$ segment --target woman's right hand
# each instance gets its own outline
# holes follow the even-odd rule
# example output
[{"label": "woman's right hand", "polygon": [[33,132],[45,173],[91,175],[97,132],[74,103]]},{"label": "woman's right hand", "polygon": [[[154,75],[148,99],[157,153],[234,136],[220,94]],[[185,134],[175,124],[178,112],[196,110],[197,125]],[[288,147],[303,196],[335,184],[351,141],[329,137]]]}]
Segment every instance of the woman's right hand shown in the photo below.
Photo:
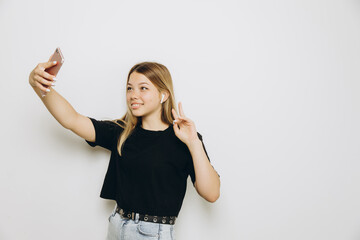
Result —
[{"label": "woman's right hand", "polygon": [[29,81],[30,85],[41,90],[46,93],[50,91],[50,87],[55,85],[54,83],[56,80],[55,76],[45,72],[45,69],[49,68],[56,65],[58,63],[54,62],[50,62],[50,60],[47,62],[43,63],[39,63],[33,70],[30,74],[29,77]]}]

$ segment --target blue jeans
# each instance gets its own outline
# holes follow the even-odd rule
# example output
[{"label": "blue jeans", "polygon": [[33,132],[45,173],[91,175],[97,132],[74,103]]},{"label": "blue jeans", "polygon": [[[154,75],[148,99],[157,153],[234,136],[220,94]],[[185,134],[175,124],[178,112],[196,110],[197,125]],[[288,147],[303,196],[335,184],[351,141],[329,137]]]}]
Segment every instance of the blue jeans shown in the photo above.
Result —
[{"label": "blue jeans", "polygon": [[123,218],[120,214],[116,212],[116,206],[109,218],[108,231],[106,240],[175,240],[175,234],[174,225],[141,221],[139,219],[139,214],[136,214],[135,220]]}]

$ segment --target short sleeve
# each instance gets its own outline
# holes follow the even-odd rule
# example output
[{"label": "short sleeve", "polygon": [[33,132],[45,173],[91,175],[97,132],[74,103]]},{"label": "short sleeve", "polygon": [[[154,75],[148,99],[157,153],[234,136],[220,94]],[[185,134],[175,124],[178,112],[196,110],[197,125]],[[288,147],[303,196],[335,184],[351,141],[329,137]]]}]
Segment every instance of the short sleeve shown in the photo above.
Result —
[{"label": "short sleeve", "polygon": [[92,142],[85,140],[90,146],[94,147],[98,145],[109,150],[112,150],[117,143],[117,138],[122,130],[120,126],[113,122],[108,120],[97,120],[93,118],[89,117],[88,118],[92,121],[95,131],[95,142]]},{"label": "short sleeve", "polygon": [[[191,178],[192,183],[194,184],[196,179],[195,178],[195,173],[194,166],[192,158],[191,157],[191,162],[189,164],[189,169],[188,167],[189,174]],[[202,135],[199,133],[197,133],[200,140],[201,140],[202,144],[203,147],[207,157],[209,161],[210,162],[211,162],[207,152],[204,144],[203,141]],[[219,173],[218,176],[220,177]]]}]

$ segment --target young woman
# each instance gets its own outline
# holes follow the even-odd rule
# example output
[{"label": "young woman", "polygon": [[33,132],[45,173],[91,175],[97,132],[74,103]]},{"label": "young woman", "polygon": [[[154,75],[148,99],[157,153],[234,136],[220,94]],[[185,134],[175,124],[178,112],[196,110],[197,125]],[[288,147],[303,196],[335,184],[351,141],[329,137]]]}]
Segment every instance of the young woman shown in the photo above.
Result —
[{"label": "young woman", "polygon": [[[214,202],[218,199],[220,192],[220,181],[219,176],[211,164],[200,134],[196,130],[194,122],[185,115],[180,102],[177,114],[171,74],[164,65],[153,62],[142,62],[132,67],[128,75],[126,92],[127,112],[121,119],[111,120],[99,120],[79,114],[74,109],[63,97],[52,88],[57,78],[44,71],[57,63],[48,61],[37,65],[34,70],[30,73],[29,82],[48,110],[60,124],[86,140],[89,145],[94,146],[98,145],[111,151],[110,161],[101,192],[101,198],[116,200],[116,206],[109,218],[109,223],[107,239],[127,239],[131,240],[144,239],[174,239],[174,225],[182,204],[186,189],[187,177],[190,175],[193,184],[199,195],[210,202]],[[47,93],[42,95],[41,90]]]}]

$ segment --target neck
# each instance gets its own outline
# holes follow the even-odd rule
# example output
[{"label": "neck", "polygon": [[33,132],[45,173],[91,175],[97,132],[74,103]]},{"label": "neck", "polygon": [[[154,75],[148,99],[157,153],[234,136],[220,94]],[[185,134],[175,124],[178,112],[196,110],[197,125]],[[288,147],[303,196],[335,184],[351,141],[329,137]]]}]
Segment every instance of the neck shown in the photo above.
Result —
[{"label": "neck", "polygon": [[169,126],[169,124],[164,123],[161,119],[161,108],[160,106],[157,110],[150,114],[145,115],[141,117],[142,121],[142,128],[147,130],[160,131],[167,129]]},{"label": "neck", "polygon": [[142,119],[142,123],[141,126],[143,129],[155,131],[161,131],[167,129],[169,126],[169,124],[164,123],[160,120],[156,121],[147,121],[146,119]]}]

